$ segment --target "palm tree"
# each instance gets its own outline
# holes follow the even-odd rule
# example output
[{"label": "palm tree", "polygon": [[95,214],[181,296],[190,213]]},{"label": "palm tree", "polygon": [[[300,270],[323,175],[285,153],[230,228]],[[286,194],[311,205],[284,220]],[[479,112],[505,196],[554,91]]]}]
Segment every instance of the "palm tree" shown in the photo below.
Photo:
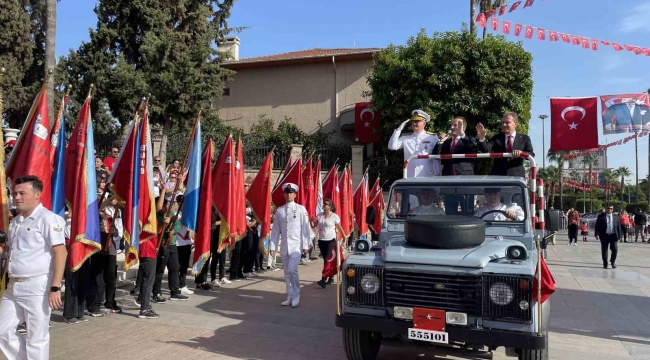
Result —
[{"label": "palm tree", "polygon": [[[617,182],[618,180],[618,175],[613,170],[609,169],[605,169],[603,172],[603,178],[606,186],[607,185],[608,186]],[[611,190],[607,188],[605,189],[606,199],[606,203],[609,202],[609,198],[611,194]]]},{"label": "palm tree", "polygon": [[620,183],[620,187],[621,199],[623,202],[624,198],[624,193],[625,177],[631,175],[631,172],[629,168],[625,166],[621,166],[615,170],[614,173],[621,178]]},{"label": "palm tree", "polygon": [[565,161],[563,157],[569,153],[569,151],[548,151],[547,158],[550,161],[557,162],[558,174],[558,180],[560,188],[560,209],[564,210],[563,209],[563,181],[564,183],[563,177],[563,173]]},{"label": "palm tree", "polygon": [[470,32],[474,37],[476,34],[476,26],[475,21],[477,14],[476,16],[476,11],[477,1],[479,0],[470,0]]},{"label": "palm tree", "polygon": [[545,184],[548,185],[549,189],[548,193],[546,194],[547,198],[545,200],[549,207],[554,205],[555,193],[555,189],[558,183],[559,179],[559,172],[557,167],[553,166],[549,166],[544,168],[539,171],[539,177],[543,179]]},{"label": "palm tree", "polygon": [[[592,177],[593,169],[593,165],[597,164],[598,162],[598,157],[593,153],[588,153],[587,155],[583,157],[583,166],[588,166],[589,172],[588,171],[589,177],[589,184],[593,184],[593,175]],[[590,193],[590,212],[593,212],[593,195],[592,197],[593,192],[591,190]]]},{"label": "palm tree", "polygon": [[[507,0],[493,0],[495,1],[487,0],[475,0],[478,1],[479,6],[479,10],[481,13],[485,13],[493,9],[497,9],[501,7],[502,6],[507,4]],[[485,39],[487,30],[487,26],[482,29],[484,30],[483,31],[482,38]],[[471,20],[474,21],[474,19]]]},{"label": "palm tree", "polygon": [[[50,70],[55,70],[56,66],[55,40],[56,36],[56,12],[57,0],[46,0],[46,23],[45,46],[45,75]],[[54,81],[50,81],[47,83],[48,103],[48,110],[50,119],[50,123],[52,123],[51,119],[55,118],[54,111]]]}]

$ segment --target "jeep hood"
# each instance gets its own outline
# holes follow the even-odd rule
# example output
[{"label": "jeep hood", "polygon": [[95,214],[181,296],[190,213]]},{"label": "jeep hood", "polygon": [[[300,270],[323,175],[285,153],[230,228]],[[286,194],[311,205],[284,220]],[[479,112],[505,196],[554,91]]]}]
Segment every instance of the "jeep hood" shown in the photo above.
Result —
[{"label": "jeep hood", "polygon": [[483,268],[491,261],[505,257],[507,247],[514,245],[522,245],[521,242],[513,240],[498,240],[488,237],[484,243],[479,246],[471,248],[449,250],[443,249],[431,249],[419,247],[415,247],[407,243],[403,238],[399,239],[392,239],[386,245],[383,251],[382,257],[385,262],[407,263],[414,264],[452,266],[476,268]]}]

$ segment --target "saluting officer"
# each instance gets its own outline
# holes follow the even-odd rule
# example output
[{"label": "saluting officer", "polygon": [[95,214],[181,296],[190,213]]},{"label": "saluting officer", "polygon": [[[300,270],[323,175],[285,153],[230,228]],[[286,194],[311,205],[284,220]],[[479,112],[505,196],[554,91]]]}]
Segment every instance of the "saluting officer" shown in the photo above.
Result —
[{"label": "saluting officer", "polygon": [[307,211],[305,207],[294,202],[299,189],[297,185],[292,183],[284,183],[284,195],[286,204],[278,208],[274,216],[270,247],[270,256],[274,257],[280,235],[282,239],[280,253],[282,260],[286,285],[287,298],[281,305],[286,306],[290,305],[295,308],[299,305],[300,293],[300,285],[298,273],[298,267],[302,253],[307,254],[309,249],[310,235],[310,224]]},{"label": "saluting officer", "polygon": [[[7,248],[9,252],[8,272],[10,279],[8,287],[0,301],[0,349],[9,360],[20,359],[49,359],[49,325],[51,310],[62,306],[60,288],[67,257],[64,234],[65,222],[63,218],[44,208],[40,201],[43,184],[36,176],[28,175],[15,179],[13,192],[16,206],[19,213],[10,223]],[[27,336],[19,336],[15,330],[21,322],[26,322]]]},{"label": "saluting officer", "polygon": [[[438,142],[438,138],[435,134],[424,131],[425,126],[430,120],[430,116],[422,110],[413,110],[411,118],[403,122],[394,132],[389,141],[388,148],[394,150],[404,149],[404,158],[405,160],[414,155],[429,155],[435,153],[435,148]],[[440,164],[439,160],[420,159],[414,159],[408,163],[407,178],[415,177],[438,176],[440,173]],[[402,136],[401,132],[410,120],[413,133]]]}]

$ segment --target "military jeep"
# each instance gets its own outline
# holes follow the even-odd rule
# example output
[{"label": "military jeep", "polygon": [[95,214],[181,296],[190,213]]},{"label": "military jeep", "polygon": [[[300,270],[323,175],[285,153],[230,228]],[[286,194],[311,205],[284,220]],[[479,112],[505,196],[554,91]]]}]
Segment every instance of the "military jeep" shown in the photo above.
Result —
[{"label": "military jeep", "polygon": [[[382,341],[396,338],[410,344],[459,348],[465,351],[482,352],[489,357],[496,348],[504,346],[507,354],[522,359],[548,360],[548,329],[550,314],[550,298],[540,304],[536,301],[540,285],[536,275],[542,231],[535,229],[536,223],[543,222],[543,214],[536,214],[536,207],[531,205],[531,198],[536,199],[534,178],[529,184],[522,178],[498,176],[448,176],[438,177],[399,179],[391,185],[379,240],[375,245],[360,240],[341,266],[341,278],[337,303],[336,325],[342,328],[345,351],[349,360],[371,360],[377,357]],[[368,207],[367,222],[373,224],[375,216],[381,215]]]}]

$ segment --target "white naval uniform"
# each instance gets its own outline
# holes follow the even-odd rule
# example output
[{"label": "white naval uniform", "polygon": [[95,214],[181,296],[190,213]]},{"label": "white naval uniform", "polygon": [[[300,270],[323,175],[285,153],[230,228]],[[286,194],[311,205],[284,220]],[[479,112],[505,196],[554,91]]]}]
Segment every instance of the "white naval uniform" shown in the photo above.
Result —
[{"label": "white naval uniform", "polygon": [[[515,203],[512,203],[508,206],[502,203],[495,207],[491,207],[487,205],[483,205],[477,210],[475,216],[480,217],[484,214],[490,211],[495,210],[507,211],[511,210],[515,212],[518,220],[519,221],[523,220],[525,215],[523,210],[520,206]],[[483,220],[506,221],[511,220],[502,213],[498,212],[494,212],[484,217]]]},{"label": "white naval uniform", "polygon": [[[0,349],[9,360],[19,359],[40,360],[49,358],[49,325],[51,310],[49,306],[49,296],[53,266],[53,255],[51,249],[57,245],[65,245],[64,233],[66,226],[65,220],[39,204],[28,218],[19,215],[10,222],[8,241],[5,250],[9,249],[9,258],[8,271],[10,279],[8,287],[0,301]],[[26,320],[27,336],[17,335],[16,327]]]},{"label": "white naval uniform", "polygon": [[444,209],[440,208],[436,205],[435,204],[431,204],[429,205],[422,205],[418,207],[413,210],[413,215],[445,215],[445,213]]},{"label": "white naval uniform", "polygon": [[[438,142],[438,137],[423,131],[420,134],[412,133],[408,135],[401,136],[401,127],[394,131],[389,141],[388,146],[389,150],[395,150],[404,149],[404,159],[406,161],[410,157],[414,155],[430,155],[434,153],[434,149]],[[407,170],[407,178],[418,177],[436,176],[440,175],[440,160],[418,159],[414,159],[409,162]]]},{"label": "white naval uniform", "polygon": [[309,249],[310,235],[311,229],[308,217],[307,211],[305,207],[294,202],[290,202],[278,208],[274,217],[271,235],[270,250],[275,251],[277,247],[280,235],[282,239],[280,253],[282,259],[288,299],[299,299],[300,295],[300,285],[298,273],[298,267],[302,252]]}]

